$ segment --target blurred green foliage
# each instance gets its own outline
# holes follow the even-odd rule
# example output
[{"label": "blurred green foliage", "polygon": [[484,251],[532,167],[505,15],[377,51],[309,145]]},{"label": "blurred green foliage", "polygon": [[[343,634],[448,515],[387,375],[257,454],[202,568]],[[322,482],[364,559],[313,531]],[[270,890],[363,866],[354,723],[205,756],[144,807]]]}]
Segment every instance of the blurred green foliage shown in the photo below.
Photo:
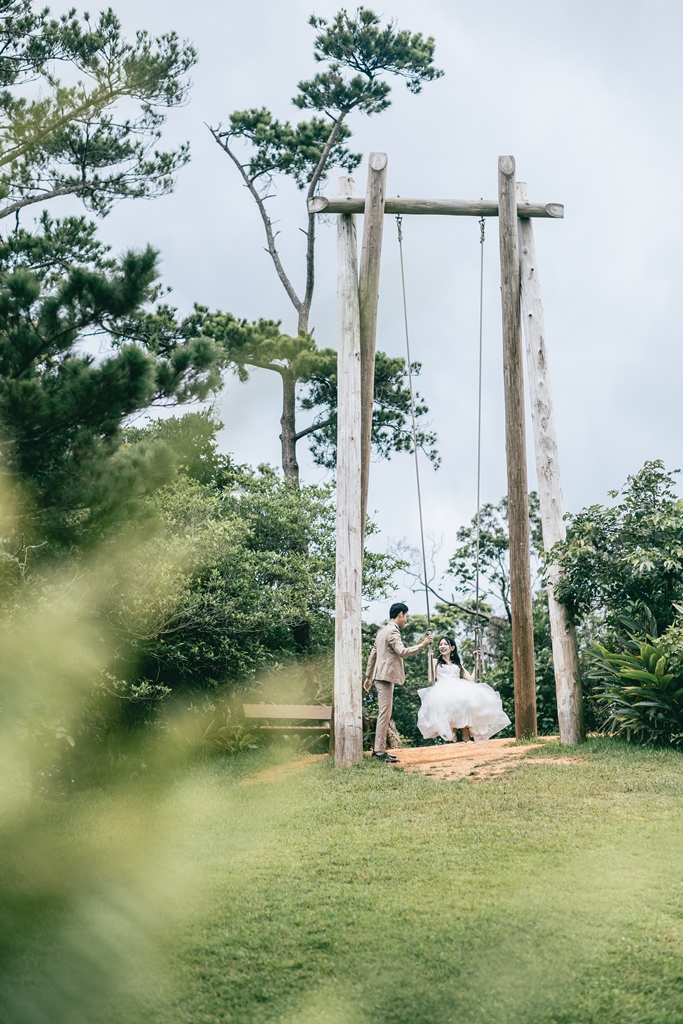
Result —
[{"label": "blurred green foliage", "polygon": [[[51,616],[55,602],[78,624],[85,603],[90,642],[102,653],[65,704],[60,693],[44,693],[21,710],[17,725],[27,743],[43,750],[37,788],[63,790],[103,779],[118,763],[124,770],[134,748],[143,752],[172,719],[175,738],[189,749],[200,734],[207,751],[239,749],[242,733],[254,739],[241,724],[241,695],[249,688],[259,701],[306,703],[331,701],[335,561],[333,489],[326,487],[294,487],[267,466],[251,469],[218,452],[215,434],[219,426],[208,413],[193,413],[126,430],[121,439],[122,457],[135,464],[137,449],[163,458],[172,469],[171,479],[139,502],[141,528],[110,531],[98,546],[65,554],[47,544],[40,561],[28,563],[18,581],[9,573],[4,595],[5,622],[19,622],[27,613]],[[383,594],[390,582],[397,560],[380,554],[367,555],[363,587],[368,598]],[[182,721],[187,729],[186,743],[178,734]],[[72,610],[64,594],[77,601]],[[188,711],[178,718],[178,704]]]}]

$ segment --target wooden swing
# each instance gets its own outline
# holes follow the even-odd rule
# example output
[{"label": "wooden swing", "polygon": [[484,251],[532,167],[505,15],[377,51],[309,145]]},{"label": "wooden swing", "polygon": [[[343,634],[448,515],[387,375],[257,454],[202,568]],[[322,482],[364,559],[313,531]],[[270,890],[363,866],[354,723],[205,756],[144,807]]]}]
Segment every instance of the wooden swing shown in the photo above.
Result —
[{"label": "wooden swing", "polygon": [[[483,359],[483,297],[484,273],[485,217],[479,219],[480,233],[479,316],[477,444],[476,532],[475,579],[475,681],[480,682],[482,669],[481,659],[483,638],[480,620],[480,549],[481,469],[482,385]],[[430,589],[428,581],[426,552],[421,494],[418,442],[410,344],[405,270],[403,244],[402,215],[397,213],[396,218],[401,280],[407,370],[409,385],[412,436],[415,470],[417,500],[428,635],[432,634],[430,602]],[[434,652],[430,647],[428,654],[428,681],[431,686],[436,681],[436,668]]]},{"label": "wooden swing", "polygon": [[[363,551],[369,475],[379,274],[384,214],[498,217],[500,244],[511,604],[516,736],[536,734],[535,681],[531,592],[523,381],[522,314],[524,321],[544,549],[548,551],[566,535],[545,340],[545,332],[531,217],[562,218],[561,204],[531,204],[525,184],[516,185],[514,157],[498,158],[498,201],[475,201],[386,198],[387,154],[373,153],[369,157],[367,196],[355,198],[352,178],[341,177],[337,197],[316,196],[308,202],[309,213],[338,213],[337,245],[338,267],[338,424],[334,720],[336,766],[348,765],[362,759],[362,678],[361,635]],[[557,569],[550,565],[546,572],[561,743],[574,744],[582,740],[581,695],[575,637],[564,608],[553,595]],[[365,214],[359,274],[355,214]]]}]

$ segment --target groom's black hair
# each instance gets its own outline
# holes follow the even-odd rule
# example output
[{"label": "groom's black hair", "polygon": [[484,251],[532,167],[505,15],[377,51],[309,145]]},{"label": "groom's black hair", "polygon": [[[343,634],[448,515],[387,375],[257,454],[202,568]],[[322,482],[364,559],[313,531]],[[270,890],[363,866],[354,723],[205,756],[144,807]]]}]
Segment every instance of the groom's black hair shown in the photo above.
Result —
[{"label": "groom's black hair", "polygon": [[397,602],[391,605],[389,613],[389,619],[395,619],[400,613],[408,613],[409,610],[407,605],[402,602]]}]

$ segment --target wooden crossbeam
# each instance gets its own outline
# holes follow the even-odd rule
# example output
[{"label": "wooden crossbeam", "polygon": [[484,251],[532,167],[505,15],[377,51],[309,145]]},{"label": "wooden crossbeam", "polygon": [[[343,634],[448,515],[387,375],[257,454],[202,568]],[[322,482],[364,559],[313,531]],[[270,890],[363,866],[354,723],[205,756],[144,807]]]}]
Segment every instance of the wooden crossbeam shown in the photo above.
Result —
[{"label": "wooden crossbeam", "polygon": [[[418,199],[397,197],[386,197],[384,209],[385,214],[469,216],[478,217],[497,217],[499,213],[499,203],[494,200],[469,201],[465,200]],[[365,197],[325,196],[315,196],[308,201],[308,213],[324,214],[363,214],[365,209]],[[517,216],[521,218],[532,217],[559,219],[564,218],[564,205],[556,203],[540,204],[520,201],[517,205]]]}]

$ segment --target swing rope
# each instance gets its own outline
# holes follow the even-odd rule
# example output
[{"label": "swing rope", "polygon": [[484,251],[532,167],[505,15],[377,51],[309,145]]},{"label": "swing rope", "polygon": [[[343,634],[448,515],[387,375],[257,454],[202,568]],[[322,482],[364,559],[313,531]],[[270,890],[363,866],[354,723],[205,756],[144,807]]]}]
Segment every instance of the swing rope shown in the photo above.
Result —
[{"label": "swing rope", "polygon": [[[483,305],[485,218],[479,219],[480,231],[480,273],[478,394],[477,451],[477,494],[476,539],[475,602],[475,680],[479,682],[481,673],[481,659],[482,631],[480,619],[480,550],[481,528],[480,520],[481,506],[481,453],[482,407],[483,343]],[[413,444],[423,572],[428,629],[431,634],[431,620],[429,590],[419,468],[418,445],[414,391],[410,347],[403,246],[402,217],[399,213],[396,218],[399,250],[406,348],[406,357],[409,387]],[[430,651],[430,679],[432,674],[431,655]]]},{"label": "swing rope", "polygon": [[416,482],[420,533],[428,630],[431,633],[431,621],[426,552],[422,508],[419,466],[415,404],[410,346],[403,249],[402,217],[399,213],[396,218],[400,259],[406,350],[406,354],[410,399],[413,447],[414,451]]}]

